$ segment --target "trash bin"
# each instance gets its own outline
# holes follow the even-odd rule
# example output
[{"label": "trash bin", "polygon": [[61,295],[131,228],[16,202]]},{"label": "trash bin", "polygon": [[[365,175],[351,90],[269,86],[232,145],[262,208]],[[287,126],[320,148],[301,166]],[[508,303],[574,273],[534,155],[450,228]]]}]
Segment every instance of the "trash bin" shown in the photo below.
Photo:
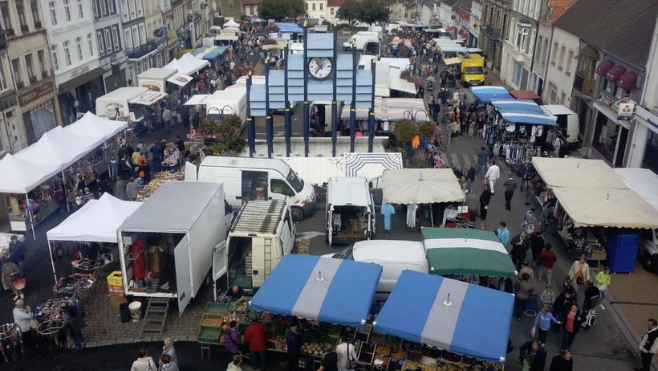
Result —
[{"label": "trash bin", "polygon": [[139,301],[134,301],[129,304],[129,309],[133,322],[136,322],[140,320],[142,315],[142,303]]},{"label": "trash bin", "polygon": [[119,311],[121,323],[126,323],[130,321],[131,317],[128,303],[121,303],[119,307]]}]

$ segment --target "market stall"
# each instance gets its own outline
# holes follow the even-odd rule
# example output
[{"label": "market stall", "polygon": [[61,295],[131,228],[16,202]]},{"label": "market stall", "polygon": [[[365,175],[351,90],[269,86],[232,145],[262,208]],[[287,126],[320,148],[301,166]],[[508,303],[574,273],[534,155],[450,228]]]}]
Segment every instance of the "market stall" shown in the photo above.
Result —
[{"label": "market stall", "polygon": [[629,187],[624,182],[605,161],[601,160],[574,158],[551,158],[533,157],[532,164],[541,178],[548,188],[605,188],[624,189]]},{"label": "market stall", "polygon": [[[424,359],[428,364],[465,362],[470,364],[481,363],[485,369],[502,369],[506,354],[511,325],[514,297],[510,294],[438,276],[409,271],[403,271],[396,285],[374,323],[374,330],[410,341],[423,344],[440,349],[438,360]],[[448,355],[446,352],[457,353]]]},{"label": "market stall", "polygon": [[433,228],[423,227],[421,231],[431,273],[441,275],[468,275],[511,278],[516,277],[517,272],[511,259],[504,246],[493,232],[480,230],[447,228]]},{"label": "market stall", "polygon": [[514,97],[510,95],[508,91],[504,87],[494,86],[474,86],[470,88],[477,101],[482,104],[486,104],[495,101],[510,100],[514,100]]},{"label": "market stall", "polygon": [[192,53],[196,58],[208,61],[211,61],[222,56],[228,49],[228,46],[214,46],[210,47],[205,47],[196,49]]},{"label": "market stall", "polygon": [[[100,199],[87,202],[83,207],[66,219],[56,227],[50,230],[46,234],[50,248],[52,241],[68,241],[82,243],[106,243],[117,244],[117,228],[123,223],[126,218],[134,213],[142,204],[138,202],[122,201],[107,193],[102,195]],[[96,268],[95,260],[101,259],[104,264],[105,259],[111,260],[101,254],[94,254],[95,256],[91,258],[95,262],[90,268]],[[55,265],[52,258],[53,254],[50,254],[54,277],[56,284],[59,280],[55,270]],[[90,259],[90,257],[81,257],[81,259]],[[83,270],[91,270],[84,267]]]}]

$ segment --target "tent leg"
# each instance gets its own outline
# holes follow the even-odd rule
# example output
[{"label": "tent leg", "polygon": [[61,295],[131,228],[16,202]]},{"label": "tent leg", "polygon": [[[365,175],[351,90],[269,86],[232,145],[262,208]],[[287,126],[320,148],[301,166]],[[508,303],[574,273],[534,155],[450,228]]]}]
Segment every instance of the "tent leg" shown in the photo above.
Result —
[{"label": "tent leg", "polygon": [[430,210],[431,226],[434,227],[434,219],[432,203],[429,204]]},{"label": "tent leg", "polygon": [[65,174],[63,170],[62,172],[62,184],[63,192],[67,208],[67,213],[70,213],[70,206],[67,198],[67,194],[65,184]]},{"label": "tent leg", "polygon": [[51,242],[52,241],[48,240],[48,246],[51,263],[52,267],[55,284],[57,284],[57,279],[55,267],[53,258],[53,254],[52,249]]},{"label": "tent leg", "polygon": [[29,199],[28,193],[26,193],[26,203],[30,220],[31,229],[32,229],[33,238],[36,242],[36,237],[33,219],[32,212],[30,208]]}]

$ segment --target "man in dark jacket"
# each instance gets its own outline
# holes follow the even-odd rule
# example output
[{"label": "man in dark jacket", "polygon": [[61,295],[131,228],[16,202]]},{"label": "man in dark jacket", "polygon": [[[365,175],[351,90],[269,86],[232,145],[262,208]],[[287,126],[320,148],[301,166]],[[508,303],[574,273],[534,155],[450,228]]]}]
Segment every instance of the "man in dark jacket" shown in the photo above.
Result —
[{"label": "man in dark jacket", "polygon": [[288,366],[288,371],[298,371],[299,367],[299,362],[301,354],[302,339],[298,332],[298,322],[293,322],[290,327],[290,330],[287,335],[286,340],[287,344]]},{"label": "man in dark jacket", "polygon": [[503,185],[505,189],[505,206],[506,210],[511,210],[511,200],[516,189],[518,185],[517,181],[511,177],[503,184]]},{"label": "man in dark jacket", "polygon": [[529,247],[529,241],[525,232],[521,232],[520,234],[512,238],[510,244],[512,247],[510,253],[513,262],[517,269],[520,269],[522,264],[526,257],[526,253]]},{"label": "man in dark jacket", "polygon": [[492,194],[488,184],[484,184],[484,190],[480,196],[479,200],[480,202],[480,217],[482,221],[486,220],[488,210],[488,206],[491,199]]},{"label": "man in dark jacket", "polygon": [[26,251],[26,246],[23,241],[19,241],[17,235],[12,235],[10,239],[9,248],[9,260],[16,265],[19,269],[19,273],[20,277],[25,277],[25,265],[24,263]]},{"label": "man in dark jacket", "polygon": [[544,371],[547,355],[546,350],[536,341],[529,341],[520,347],[520,360],[522,364],[529,364],[529,371]]},{"label": "man in dark jacket", "polygon": [[573,371],[573,360],[570,351],[566,350],[563,350],[560,355],[556,356],[552,359],[550,367],[550,371]]}]

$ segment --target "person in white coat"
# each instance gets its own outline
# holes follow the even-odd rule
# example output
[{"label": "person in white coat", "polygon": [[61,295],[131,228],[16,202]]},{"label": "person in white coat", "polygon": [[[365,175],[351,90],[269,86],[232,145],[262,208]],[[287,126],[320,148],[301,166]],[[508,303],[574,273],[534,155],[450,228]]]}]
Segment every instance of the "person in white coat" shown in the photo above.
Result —
[{"label": "person in white coat", "polygon": [[496,165],[496,163],[492,161],[490,166],[485,175],[485,178],[489,183],[492,195],[494,195],[495,191],[495,187],[494,187],[497,180],[499,179],[500,175],[500,169],[498,165]]},{"label": "person in white coat", "polygon": [[416,218],[417,204],[408,204],[407,207],[406,223],[408,228],[412,228],[412,229],[416,227]]},{"label": "person in white coat", "polygon": [[157,371],[158,368],[154,361],[152,357],[150,357],[147,350],[143,348],[140,348],[137,353],[137,360],[133,362],[132,366],[130,371]]},{"label": "person in white coat", "polygon": [[32,335],[32,329],[30,326],[30,321],[33,317],[30,306],[28,305],[26,306],[23,300],[21,299],[16,301],[13,311],[14,322],[19,326],[21,332],[22,340],[26,347],[27,348],[34,348],[34,343]]},{"label": "person in white coat", "polygon": [[353,370],[353,368],[349,368],[349,364],[348,360],[356,361],[357,359],[355,348],[354,344],[349,343],[346,338],[342,338],[341,343],[336,346],[337,359],[337,363],[338,371],[346,371]]},{"label": "person in white coat", "polygon": [[571,281],[571,286],[577,287],[577,284],[583,284],[591,279],[589,266],[585,257],[583,255],[579,260],[575,261],[570,269],[568,274]]}]

